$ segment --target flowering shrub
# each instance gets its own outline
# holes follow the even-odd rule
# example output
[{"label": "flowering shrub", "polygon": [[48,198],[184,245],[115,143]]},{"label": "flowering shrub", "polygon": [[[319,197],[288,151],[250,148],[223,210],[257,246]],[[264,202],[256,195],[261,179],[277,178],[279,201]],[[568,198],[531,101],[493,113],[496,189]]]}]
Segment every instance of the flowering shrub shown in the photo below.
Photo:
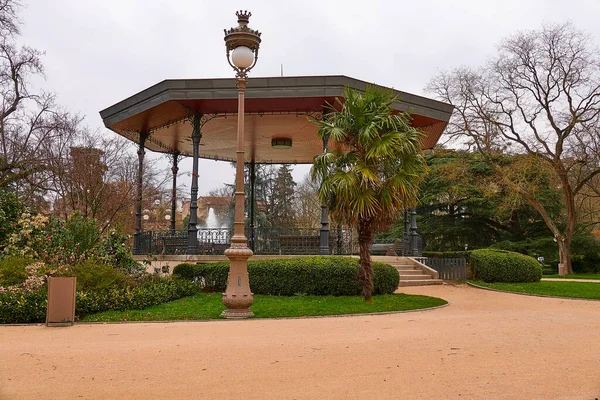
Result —
[{"label": "flowering shrub", "polygon": [[33,215],[28,212],[24,212],[19,219],[14,230],[8,237],[3,253],[7,255],[26,257],[34,259],[39,259],[44,252],[47,251],[48,243],[52,237],[47,234],[46,228],[50,219],[40,214]]}]

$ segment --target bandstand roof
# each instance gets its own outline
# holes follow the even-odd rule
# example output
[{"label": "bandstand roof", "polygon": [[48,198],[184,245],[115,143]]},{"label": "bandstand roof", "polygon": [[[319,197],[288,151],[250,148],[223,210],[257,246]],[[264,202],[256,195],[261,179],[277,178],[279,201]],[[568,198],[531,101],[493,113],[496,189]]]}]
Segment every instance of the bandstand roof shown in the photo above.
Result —
[{"label": "bandstand roof", "polygon": [[[235,79],[182,79],[163,81],[111,106],[99,112],[106,127],[123,136],[137,142],[141,133],[147,133],[146,148],[152,151],[172,153],[176,151],[187,156],[192,156],[192,126],[188,118],[199,112],[203,114],[202,136],[200,150],[200,158],[234,161],[236,156],[237,112],[237,91]],[[345,86],[364,91],[366,87],[366,82],[344,76],[307,76],[294,77],[249,78],[245,95],[245,132],[246,160],[261,163],[312,163],[314,157],[322,152],[322,141],[316,136],[317,126],[308,120],[307,115],[318,118],[325,109],[328,103],[333,104],[336,97],[342,98]],[[447,124],[453,109],[452,105],[396,90],[402,100],[394,106],[398,111],[411,113],[413,126],[423,129],[427,134],[423,144],[425,150],[434,147]],[[292,138],[292,149],[276,149],[271,146],[271,138]],[[331,149],[336,143],[328,143]]]}]

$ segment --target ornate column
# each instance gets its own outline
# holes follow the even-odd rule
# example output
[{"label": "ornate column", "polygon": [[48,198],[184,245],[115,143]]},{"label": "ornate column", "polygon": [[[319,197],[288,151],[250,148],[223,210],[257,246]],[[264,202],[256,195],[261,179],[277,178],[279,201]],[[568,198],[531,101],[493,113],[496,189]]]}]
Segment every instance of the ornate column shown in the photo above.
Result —
[{"label": "ornate column", "polygon": [[178,165],[179,158],[180,152],[173,152],[173,162],[171,170],[173,175],[172,184],[172,189],[171,212],[171,217],[170,228],[171,234],[173,237],[176,233],[176,223],[177,189],[177,175],[179,170]]},{"label": "ornate column", "polygon": [[237,83],[238,91],[238,106],[236,166],[235,193],[234,231],[231,241],[231,247],[224,252],[230,261],[230,268],[226,290],[223,296],[223,304],[228,308],[220,314],[227,318],[245,318],[253,315],[249,308],[253,303],[253,294],[250,289],[247,268],[247,261],[253,254],[252,250],[248,248],[244,230],[244,205],[245,201],[244,180],[245,145],[244,140],[244,96],[247,79],[238,77]]},{"label": "ornate column", "polygon": [[[321,215],[320,242],[319,255],[329,255],[329,238],[330,234],[329,229],[329,225],[327,212],[325,204],[321,204]],[[323,153],[327,152],[327,147],[328,139],[326,136],[323,140]]]},{"label": "ornate column", "polygon": [[188,245],[187,254],[198,254],[197,222],[197,212],[198,182],[198,169],[199,147],[201,136],[201,122],[202,114],[198,113],[193,116],[192,120],[193,132],[192,130],[193,153],[193,160],[190,207],[190,216],[188,226]]},{"label": "ornate column", "polygon": [[250,202],[249,229],[250,233],[249,244],[250,249],[254,252],[255,250],[255,181],[256,175],[255,166],[255,162],[253,159],[250,163]]},{"label": "ornate column", "polygon": [[143,180],[143,164],[145,153],[145,142],[147,138],[147,134],[140,132],[138,145],[139,147],[137,152],[138,158],[138,170],[136,186],[137,195],[136,198],[136,203],[135,226],[133,250],[132,251],[135,256],[143,253],[141,246],[142,215],[142,202]]},{"label": "ornate column", "polygon": [[253,303],[253,295],[250,289],[247,267],[247,259],[253,255],[252,249],[248,248],[244,230],[244,206],[245,202],[244,181],[245,148],[244,133],[245,126],[244,117],[244,102],[248,73],[256,65],[261,38],[261,33],[248,27],[250,12],[240,11],[235,13],[238,18],[238,26],[225,31],[225,39],[227,60],[236,73],[238,93],[237,146],[236,157],[234,233],[231,239],[231,247],[225,251],[225,255],[230,259],[230,267],[226,290],[222,297],[223,304],[228,308],[220,314],[226,318],[245,318],[253,315],[249,308]]}]

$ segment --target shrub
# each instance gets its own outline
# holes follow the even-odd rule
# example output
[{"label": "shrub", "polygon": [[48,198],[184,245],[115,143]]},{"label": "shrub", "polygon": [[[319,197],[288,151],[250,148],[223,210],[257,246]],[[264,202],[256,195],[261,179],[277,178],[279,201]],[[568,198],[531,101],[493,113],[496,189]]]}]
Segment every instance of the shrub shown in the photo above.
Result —
[{"label": "shrub", "polygon": [[184,297],[196,294],[200,289],[198,284],[189,281],[163,278],[158,281],[146,283],[132,289],[117,288],[99,291],[78,292],[76,300],[76,314],[80,317],[84,315],[105,311],[116,310],[122,311],[133,309],[143,309],[155,305],[161,304]]},{"label": "shrub", "polygon": [[[304,257],[249,261],[248,266],[251,290],[257,294],[280,295],[290,296],[300,293],[310,295],[359,295],[362,290],[357,278],[359,262],[357,258],[327,256],[323,257]],[[207,290],[225,290],[229,268],[229,263],[225,262],[204,264],[179,264],[173,271],[174,275],[184,278],[201,282]],[[397,270],[393,267],[384,263],[374,262],[374,294],[392,293],[398,288],[399,278]]]},{"label": "shrub", "polygon": [[28,275],[26,267],[34,262],[31,259],[22,257],[10,256],[0,259],[0,286],[8,287],[9,286],[20,285],[27,279]]},{"label": "shrub", "polygon": [[535,282],[541,280],[542,270],[541,265],[538,261],[531,257],[518,253],[506,251],[489,249],[473,250],[470,257],[476,278],[488,282]]},{"label": "shrub", "polygon": [[77,279],[77,289],[81,291],[95,291],[118,287],[119,288],[125,288],[131,281],[124,273],[102,262],[95,259],[89,259],[74,266],[67,267],[62,271],[60,275],[67,276],[75,276]]},{"label": "shrub", "polygon": [[26,292],[8,293],[0,294],[0,324],[15,323],[29,323],[44,322],[46,317],[47,295],[47,289],[39,289],[32,292]]},{"label": "shrub", "polygon": [[107,237],[103,239],[97,248],[95,254],[106,263],[126,273],[139,275],[145,271],[145,267],[133,259],[132,251],[127,244],[128,237],[119,230],[113,230],[108,233]]},{"label": "shrub", "polygon": [[[191,281],[168,279],[163,278],[159,280],[150,281],[135,288],[115,288],[91,291],[77,291],[76,296],[76,313],[78,317],[93,313],[114,310],[142,309],[195,294],[199,291],[199,285]],[[47,287],[31,292],[8,293],[0,294],[0,323],[33,323],[45,321],[47,302]]]}]

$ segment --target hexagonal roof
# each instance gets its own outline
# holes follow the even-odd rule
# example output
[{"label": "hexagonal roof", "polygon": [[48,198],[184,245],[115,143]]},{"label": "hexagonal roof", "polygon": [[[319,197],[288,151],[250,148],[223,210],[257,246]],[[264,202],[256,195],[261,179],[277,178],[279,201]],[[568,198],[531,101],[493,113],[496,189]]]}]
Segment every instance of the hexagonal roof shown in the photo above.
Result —
[{"label": "hexagonal roof", "polygon": [[[150,151],[171,153],[177,151],[186,156],[192,156],[191,127],[190,117],[197,113],[203,113],[202,136],[200,150],[200,158],[234,161],[236,156],[237,112],[237,91],[235,79],[184,79],[180,80],[166,80],[136,94],[100,112],[101,116],[106,127],[123,136],[137,142],[141,133],[149,134],[146,145]],[[295,77],[249,78],[245,96],[245,132],[246,160],[261,163],[312,163],[314,156],[322,152],[322,141],[318,139],[316,125],[308,120],[307,115],[319,117],[328,104],[333,104],[336,97],[342,98],[345,86],[364,91],[367,86],[366,82],[343,76],[309,76]],[[423,144],[425,150],[434,147],[447,124],[453,109],[451,105],[412,94],[396,91],[402,100],[393,107],[402,112],[410,111],[413,126],[423,129],[427,134]],[[292,149],[276,149],[271,146],[271,138],[287,138],[292,140]]]}]

